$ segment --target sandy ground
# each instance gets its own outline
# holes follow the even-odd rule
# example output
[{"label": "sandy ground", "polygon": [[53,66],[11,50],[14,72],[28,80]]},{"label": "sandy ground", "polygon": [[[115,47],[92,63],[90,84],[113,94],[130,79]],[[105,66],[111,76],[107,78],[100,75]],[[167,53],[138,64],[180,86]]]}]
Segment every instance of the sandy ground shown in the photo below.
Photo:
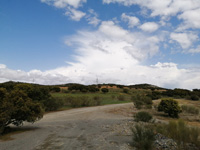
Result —
[{"label": "sandy ground", "polygon": [[131,136],[120,134],[115,130],[112,129],[112,126],[120,125],[133,118],[125,115],[120,115],[119,113],[115,113],[112,111],[122,108],[124,110],[129,108],[134,104],[130,103],[126,104],[119,104],[102,106],[82,108],[50,113],[45,115],[41,120],[33,124],[24,123],[23,129],[28,129],[28,131],[13,135],[12,136],[13,140],[5,141],[0,141],[0,150],[89,150],[122,150],[131,149],[130,145],[131,141]]}]

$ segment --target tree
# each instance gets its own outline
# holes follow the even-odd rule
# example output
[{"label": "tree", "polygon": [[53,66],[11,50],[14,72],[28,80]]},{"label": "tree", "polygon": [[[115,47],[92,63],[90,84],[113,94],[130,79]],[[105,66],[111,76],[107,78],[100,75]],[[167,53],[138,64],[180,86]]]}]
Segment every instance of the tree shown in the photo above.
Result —
[{"label": "tree", "polygon": [[7,99],[8,94],[6,89],[4,88],[0,88],[0,134],[3,132],[7,122],[10,118],[11,112],[11,103],[8,103],[6,97]]},{"label": "tree", "polygon": [[26,93],[25,93],[21,90],[14,90],[9,93],[4,89],[1,88],[0,91],[0,103],[1,101],[0,110],[0,133],[3,132],[4,128],[10,124],[13,124],[17,126],[22,125],[24,121],[31,122],[33,123],[34,122],[42,118],[43,116],[43,111],[40,104],[32,101],[27,95]]},{"label": "tree", "polygon": [[101,91],[104,93],[108,93],[110,91],[106,88],[102,88]]},{"label": "tree", "polygon": [[175,118],[178,118],[178,114],[181,112],[181,108],[178,104],[178,102],[173,99],[169,98],[165,99],[162,99],[158,106],[158,111],[164,111],[164,113],[168,113],[168,116]]}]

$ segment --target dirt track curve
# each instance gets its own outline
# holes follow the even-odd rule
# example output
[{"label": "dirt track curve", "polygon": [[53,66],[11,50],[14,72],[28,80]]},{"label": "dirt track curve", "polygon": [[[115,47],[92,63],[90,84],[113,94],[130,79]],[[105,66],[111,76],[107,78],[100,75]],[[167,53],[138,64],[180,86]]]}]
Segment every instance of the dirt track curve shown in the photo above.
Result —
[{"label": "dirt track curve", "polygon": [[28,129],[28,131],[17,134],[12,136],[13,140],[5,141],[0,141],[0,150],[123,150],[130,149],[131,136],[123,135],[112,129],[112,126],[122,124],[132,117],[128,117],[114,113],[108,112],[122,107],[125,109],[133,105],[131,102],[126,104],[118,104],[102,106],[92,107],[73,109],[65,111],[55,112],[47,114],[39,121],[33,124],[24,124],[23,129]]}]

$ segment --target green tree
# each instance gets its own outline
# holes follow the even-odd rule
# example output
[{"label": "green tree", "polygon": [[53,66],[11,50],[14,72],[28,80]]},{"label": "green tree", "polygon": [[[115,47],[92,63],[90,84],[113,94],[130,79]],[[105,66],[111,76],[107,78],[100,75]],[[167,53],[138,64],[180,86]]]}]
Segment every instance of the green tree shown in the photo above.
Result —
[{"label": "green tree", "polygon": [[9,93],[4,89],[0,89],[0,100],[1,104],[0,109],[0,133],[3,132],[4,128],[10,124],[13,124],[17,126],[22,125],[24,121],[28,122],[32,122],[32,123],[42,118],[43,116],[43,111],[40,104],[32,101],[27,95],[26,93],[25,93],[21,90],[14,90]]},{"label": "green tree", "polygon": [[178,118],[178,114],[182,111],[180,105],[179,107],[178,102],[171,98],[165,98],[167,99],[162,99],[158,106],[158,111],[165,111],[163,112],[168,114],[168,116],[176,118]]},{"label": "green tree", "polygon": [[106,88],[102,88],[101,91],[104,93],[108,93],[110,91]]}]

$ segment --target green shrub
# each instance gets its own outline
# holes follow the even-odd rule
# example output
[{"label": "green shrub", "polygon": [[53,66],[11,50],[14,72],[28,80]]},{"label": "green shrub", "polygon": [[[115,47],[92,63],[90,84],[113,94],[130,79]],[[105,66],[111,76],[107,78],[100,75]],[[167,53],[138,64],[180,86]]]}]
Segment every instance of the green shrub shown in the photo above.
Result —
[{"label": "green shrub", "polygon": [[118,97],[117,95],[117,99],[120,101],[125,101],[125,96],[123,95],[119,95]]},{"label": "green shrub", "polygon": [[150,97],[149,97],[144,94],[136,94],[131,97],[131,98],[134,104],[137,109],[141,109],[144,105],[146,108],[152,108],[152,105],[153,103]]},{"label": "green shrub", "polygon": [[152,119],[153,118],[151,114],[147,112],[143,111],[136,113],[134,117],[135,119],[135,121],[140,122],[138,121],[146,122],[150,122]]},{"label": "green shrub", "polygon": [[163,111],[168,114],[168,116],[175,118],[178,118],[178,114],[181,112],[181,108],[178,104],[178,102],[173,99],[169,98],[165,98],[167,99],[162,99],[158,106],[158,111]]},{"label": "green shrub", "polygon": [[183,112],[190,113],[190,114],[194,114],[198,115],[200,111],[199,108],[189,105],[182,105],[181,107]]},{"label": "green shrub", "polygon": [[126,88],[124,89],[123,90],[124,93],[128,93],[130,91]]},{"label": "green shrub", "polygon": [[108,93],[110,91],[106,88],[102,88],[101,91],[104,93]]},{"label": "green shrub", "polygon": [[190,99],[194,101],[198,101],[199,99],[198,95],[193,95],[195,94],[191,95]]},{"label": "green shrub", "polygon": [[183,120],[179,120],[177,121],[170,121],[169,124],[164,124],[156,126],[156,131],[166,136],[175,140],[179,146],[180,149],[185,149],[184,147],[189,143],[195,144],[197,148],[198,147],[200,146],[200,129],[198,128],[190,127],[186,125],[186,124]]},{"label": "green shrub", "polygon": [[63,102],[61,99],[51,98],[53,97],[50,98],[46,100],[42,101],[42,103],[44,107],[45,111],[55,111],[62,107],[64,103]]},{"label": "green shrub", "polygon": [[155,135],[153,129],[148,126],[149,127],[142,125],[144,124],[136,124],[134,128],[132,129],[133,135],[133,146],[140,150],[149,150],[153,149],[153,143],[155,139]]},{"label": "green shrub", "polygon": [[116,99],[115,98],[115,95],[111,95],[112,100]]},{"label": "green shrub", "polygon": [[70,102],[71,107],[84,107],[93,106],[100,105],[101,103],[101,102],[100,98],[95,97],[91,98],[90,98],[87,96],[80,96],[76,97],[71,97]]},{"label": "green shrub", "polygon": [[93,99],[95,103],[95,105],[98,105],[96,106],[101,105],[101,97],[97,96],[94,96]]}]

